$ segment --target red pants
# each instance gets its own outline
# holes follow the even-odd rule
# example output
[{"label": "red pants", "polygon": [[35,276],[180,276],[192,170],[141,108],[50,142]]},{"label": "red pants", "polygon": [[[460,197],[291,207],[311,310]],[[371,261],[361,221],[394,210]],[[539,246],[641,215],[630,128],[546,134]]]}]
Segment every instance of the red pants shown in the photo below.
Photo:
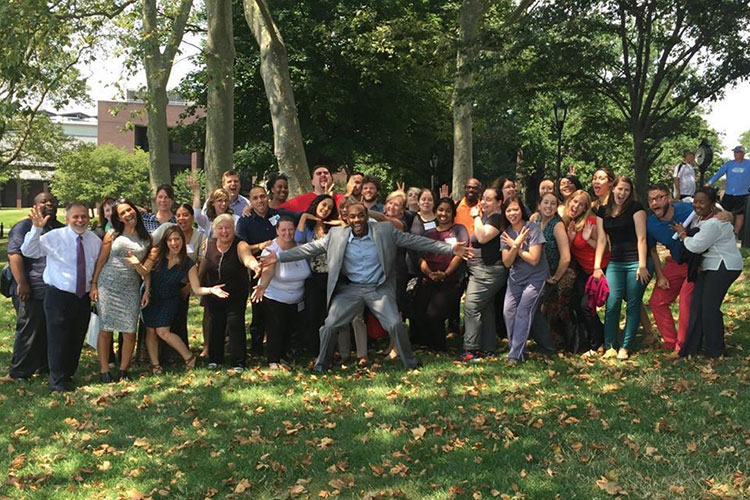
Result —
[{"label": "red pants", "polygon": [[[663,338],[665,348],[679,351],[685,341],[689,320],[690,304],[695,284],[687,281],[687,264],[678,264],[671,257],[667,257],[662,270],[664,276],[669,282],[669,288],[665,290],[655,286],[649,302],[657,327]],[[671,304],[677,299],[679,294],[679,310],[678,329],[676,332],[674,321],[670,309]]]}]

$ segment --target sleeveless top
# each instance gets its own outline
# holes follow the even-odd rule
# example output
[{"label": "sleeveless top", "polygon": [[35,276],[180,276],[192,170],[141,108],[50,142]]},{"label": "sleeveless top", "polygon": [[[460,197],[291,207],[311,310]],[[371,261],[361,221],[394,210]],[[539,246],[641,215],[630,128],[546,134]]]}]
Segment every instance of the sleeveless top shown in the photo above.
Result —
[{"label": "sleeveless top", "polygon": [[554,229],[557,223],[561,222],[561,218],[556,213],[551,220],[547,224],[543,230],[543,235],[546,241],[544,248],[545,254],[548,264],[550,274],[553,275],[556,271],[559,263],[560,257],[558,245],[554,233]]},{"label": "sleeveless top", "polygon": [[236,236],[229,248],[223,253],[217,249],[217,240],[212,238],[207,241],[206,251],[201,270],[201,286],[211,286],[224,283],[223,289],[229,294],[228,299],[221,299],[212,295],[206,296],[209,302],[226,303],[227,301],[234,302],[238,301],[246,302],[249,291],[249,279],[248,270],[239,259],[237,248],[240,240]]}]

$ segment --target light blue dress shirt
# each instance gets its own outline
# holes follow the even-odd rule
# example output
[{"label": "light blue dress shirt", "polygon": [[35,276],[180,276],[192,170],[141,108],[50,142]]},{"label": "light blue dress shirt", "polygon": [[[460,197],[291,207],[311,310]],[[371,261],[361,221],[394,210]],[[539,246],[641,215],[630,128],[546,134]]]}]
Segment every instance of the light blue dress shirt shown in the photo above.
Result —
[{"label": "light blue dress shirt", "polygon": [[355,237],[352,232],[349,237],[344,257],[342,272],[352,283],[363,284],[379,284],[384,278],[384,272],[379,259],[375,242],[370,232],[362,237]]}]

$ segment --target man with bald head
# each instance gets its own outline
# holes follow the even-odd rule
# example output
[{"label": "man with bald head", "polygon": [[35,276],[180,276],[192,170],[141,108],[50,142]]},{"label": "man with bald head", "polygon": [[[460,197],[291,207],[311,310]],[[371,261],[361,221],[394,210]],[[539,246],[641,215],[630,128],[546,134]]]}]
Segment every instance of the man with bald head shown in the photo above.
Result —
[{"label": "man with bald head", "polygon": [[474,177],[466,181],[464,194],[463,198],[456,207],[455,222],[464,226],[468,230],[470,240],[474,230],[474,222],[473,218],[470,214],[472,208],[478,204],[482,190],[482,185],[480,181]]},{"label": "man with bald head", "polygon": [[[12,358],[9,373],[12,379],[29,379],[35,372],[47,370],[47,334],[44,310],[44,298],[47,285],[43,282],[43,275],[46,264],[46,257],[32,258],[24,257],[20,251],[25,236],[33,226],[31,218],[28,217],[15,225],[10,231],[8,238],[8,260],[13,279],[11,287],[12,301],[17,314],[17,319]],[[64,226],[56,218],[57,202],[49,192],[43,192],[34,197],[34,208],[50,218],[43,229],[43,233]]]}]

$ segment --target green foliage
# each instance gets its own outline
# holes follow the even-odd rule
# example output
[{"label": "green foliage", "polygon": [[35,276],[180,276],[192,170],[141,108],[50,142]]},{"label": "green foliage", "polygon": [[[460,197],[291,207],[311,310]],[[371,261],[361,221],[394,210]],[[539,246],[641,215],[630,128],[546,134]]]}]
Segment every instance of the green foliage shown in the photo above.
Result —
[{"label": "green foliage", "polygon": [[[389,170],[401,169],[408,174],[407,183],[429,178],[428,162],[434,151],[442,158],[449,159],[451,141],[450,84],[455,58],[451,38],[456,15],[455,5],[447,3],[383,1],[345,2],[338,0],[284,0],[273,2],[272,11],[288,49],[290,73],[309,165],[319,164],[351,168],[360,158],[369,157],[374,164],[386,165]],[[233,3],[236,53],[235,76],[235,135],[240,169],[258,174],[268,170],[273,161],[266,153],[274,150],[269,110],[259,70],[259,50],[243,16],[242,1]],[[205,105],[205,69],[183,79],[179,93],[200,105]],[[450,163],[443,160],[443,175],[450,176]]]},{"label": "green foliage", "polygon": [[140,205],[145,206],[150,203],[151,197],[148,176],[149,162],[147,153],[137,149],[132,153],[108,144],[96,146],[84,145],[64,153],[56,170],[51,185],[51,190],[63,203],[77,200],[88,204],[93,207],[98,200],[105,196],[123,197],[128,198]]},{"label": "green foliage", "polygon": [[191,188],[187,185],[187,178],[189,175],[193,175],[200,186],[201,194],[201,200],[208,199],[205,190],[205,172],[201,169],[197,169],[194,173],[189,170],[184,170],[176,174],[173,181],[173,186],[175,194],[175,201],[178,203],[187,203],[192,204],[192,198],[193,196]]},{"label": "green foliage", "polygon": [[746,151],[750,151],[750,130],[747,130],[740,135],[740,144],[744,147]]}]

